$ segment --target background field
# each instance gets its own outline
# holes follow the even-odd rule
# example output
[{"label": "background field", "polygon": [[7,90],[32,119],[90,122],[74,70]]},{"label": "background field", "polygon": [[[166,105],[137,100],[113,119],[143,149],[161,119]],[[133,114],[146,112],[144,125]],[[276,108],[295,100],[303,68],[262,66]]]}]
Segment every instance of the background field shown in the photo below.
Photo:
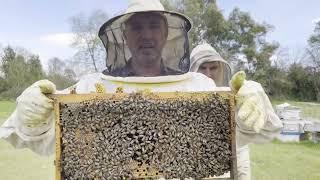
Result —
[{"label": "background field", "polygon": [[[54,167],[53,162],[54,156],[46,157],[39,156],[27,149],[14,149],[10,144],[5,141],[1,139],[0,142],[0,179],[3,180],[54,180]],[[14,109],[16,103],[9,101],[0,101],[0,123],[1,125],[4,121],[10,114]]]},{"label": "background field", "polygon": [[[258,144],[250,145],[252,173],[255,180],[282,180],[286,179],[295,180],[320,180],[320,173],[319,169],[320,165],[320,144],[313,144],[312,142],[290,143],[282,143],[278,141],[273,141],[272,143],[264,144]],[[15,149],[9,144],[3,140],[0,140],[0,179],[15,180],[54,180],[54,166],[53,164],[54,156],[44,157],[39,156],[26,149]],[[290,103],[302,107],[305,116],[312,116],[320,119],[320,104],[293,102],[289,102]],[[4,121],[14,109],[16,103],[9,101],[0,101],[0,123],[1,125]],[[275,101],[274,104],[283,103],[280,101]]]}]

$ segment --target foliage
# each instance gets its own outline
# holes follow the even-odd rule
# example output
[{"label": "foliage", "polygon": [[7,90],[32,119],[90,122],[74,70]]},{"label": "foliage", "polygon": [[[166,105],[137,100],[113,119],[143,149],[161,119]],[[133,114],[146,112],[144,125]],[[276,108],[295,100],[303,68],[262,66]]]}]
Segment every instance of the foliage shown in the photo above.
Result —
[{"label": "foliage", "polygon": [[315,26],[314,30],[314,34],[311,35],[308,41],[309,45],[314,46],[318,46],[320,49],[320,21],[318,21]]},{"label": "foliage", "polygon": [[7,85],[7,81],[2,77],[0,77],[0,92],[6,91],[8,89]]},{"label": "foliage", "polygon": [[[258,81],[266,88],[268,92],[271,92],[270,86],[270,82],[266,82],[271,78],[268,76],[272,70],[271,65],[270,58],[278,47],[278,43],[268,43],[265,38],[266,35],[272,27],[267,24],[257,22],[251,17],[249,13],[241,11],[239,8],[235,8],[226,19],[216,5],[216,1],[202,0],[190,1],[192,0],[177,0],[173,1],[163,0],[165,6],[170,9],[174,9],[185,14],[193,20],[193,30],[190,32],[191,48],[204,41],[209,43],[226,59],[236,67],[235,71],[242,70],[246,70],[250,79]],[[247,62],[245,67],[243,61]]]},{"label": "foliage", "polygon": [[[292,87],[292,83],[287,79],[287,73],[281,69],[277,67],[271,66],[273,67],[268,68],[267,73],[264,77],[266,78],[265,81],[266,86],[265,89],[267,93],[268,94],[274,98],[286,98],[284,99],[290,98],[290,91]],[[259,83],[261,81],[260,79]]]},{"label": "foliage", "polygon": [[47,78],[54,83],[59,90],[66,88],[74,84],[75,83],[76,75],[74,71],[70,68],[63,61],[56,57],[49,59],[48,64],[49,71],[48,72]]},{"label": "foliage", "polygon": [[3,73],[3,79],[0,79],[0,83],[4,85],[0,90],[0,97],[13,98],[17,97],[27,87],[34,82],[41,79],[45,78],[45,73],[43,72],[39,57],[35,55],[31,55],[29,56],[22,53],[17,53],[12,47],[8,46],[3,51],[3,55],[1,58],[1,69]]},{"label": "foliage", "polygon": [[314,33],[309,37],[308,41],[308,45],[309,45],[306,50],[307,52],[307,60],[311,61],[310,62],[310,67],[314,68],[313,70],[316,72],[320,72],[320,21],[318,21],[315,26],[314,31]]},{"label": "foliage", "polygon": [[214,0],[173,0],[175,1],[162,0],[164,6],[168,9],[177,11],[185,14],[193,20],[193,30],[189,33],[192,47],[200,43],[205,41],[209,43],[228,61],[234,66],[234,72],[241,70],[246,70],[248,78],[261,83],[267,93],[272,96],[278,98],[286,98],[288,97],[301,100],[320,101],[320,82],[319,77],[320,65],[320,22],[318,22],[315,28],[314,33],[309,40],[310,47],[309,48],[308,58],[309,64],[304,63],[304,66],[300,67],[294,65],[289,69],[277,65],[279,60],[284,60],[280,58],[276,58],[272,64],[271,60],[278,50],[279,44],[275,42],[266,42],[266,35],[273,27],[265,23],[260,23],[255,21],[248,12],[242,12],[239,8],[235,8],[226,18],[221,13]]},{"label": "foliage", "polygon": [[40,80],[41,79],[45,76],[45,74],[42,68],[41,62],[38,55],[31,55],[33,56],[29,57],[26,63],[27,64],[27,68],[26,70],[28,79]]},{"label": "foliage", "polygon": [[304,64],[305,66],[304,70],[306,71],[307,76],[305,80],[306,82],[304,83],[308,83],[309,87],[304,87],[305,89],[312,88],[310,89],[309,90],[309,94],[312,94],[314,100],[320,101],[320,21],[318,21],[315,26],[314,31],[314,33],[309,37],[308,42],[308,46],[306,49],[307,55]]},{"label": "foliage", "polygon": [[[193,20],[193,28],[189,34],[191,48],[205,41],[211,44],[225,59],[231,63],[235,72],[239,70],[245,70],[247,74],[248,79],[254,80],[261,83],[267,93],[273,97],[278,98],[289,98],[307,101],[320,101],[320,21],[316,25],[313,34],[310,36],[304,57],[297,61],[292,58],[287,58],[281,57],[273,58],[279,46],[276,42],[266,42],[266,36],[273,27],[265,23],[260,23],[254,20],[248,12],[243,12],[237,7],[228,15],[224,17],[217,5],[215,0],[162,0],[165,7],[170,10],[174,10],[185,14]],[[48,64],[49,70],[47,76],[44,72],[41,66],[39,56],[31,54],[22,53],[9,46],[2,49],[0,53],[0,97],[13,98],[20,94],[24,89],[37,80],[47,78],[55,83],[59,89],[66,88],[75,82],[76,76],[82,74],[81,70],[83,66],[90,71],[102,71],[105,54],[104,48],[97,35],[97,31],[101,24],[106,21],[107,17],[106,13],[99,11],[94,11],[88,16],[80,14],[70,18],[70,22],[71,28],[75,36],[73,45],[78,51],[76,55],[76,60],[70,64],[57,58],[50,59]],[[284,67],[279,65],[279,61],[295,62],[293,65]]]},{"label": "foliage", "polygon": [[22,48],[23,52],[20,52],[9,46],[7,46],[3,51],[2,56],[0,60],[0,69],[3,75],[0,78],[0,99],[13,99],[20,95],[26,88],[35,82],[41,79],[48,79],[52,81],[56,84],[58,88],[65,88],[75,83],[75,73],[71,69],[66,67],[64,63],[60,59],[49,60],[49,72],[47,76],[42,67],[41,62],[38,55],[31,54]]},{"label": "foliage", "polygon": [[292,64],[289,70],[288,76],[288,80],[293,83],[291,90],[292,96],[293,97],[300,99],[298,100],[315,101],[320,101],[319,97],[320,91],[320,72],[313,72],[312,69],[303,67],[303,65],[293,63],[295,64]]}]

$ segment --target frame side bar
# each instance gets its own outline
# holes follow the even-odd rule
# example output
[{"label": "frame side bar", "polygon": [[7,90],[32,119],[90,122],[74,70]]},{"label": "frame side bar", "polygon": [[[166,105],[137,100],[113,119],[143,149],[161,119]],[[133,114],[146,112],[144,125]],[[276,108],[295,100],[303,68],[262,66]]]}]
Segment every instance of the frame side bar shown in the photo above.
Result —
[{"label": "frame side bar", "polygon": [[55,133],[56,139],[55,156],[56,154],[55,161],[55,168],[56,180],[61,180],[61,135],[60,118],[60,102],[56,99],[54,100],[54,104],[55,122]]}]

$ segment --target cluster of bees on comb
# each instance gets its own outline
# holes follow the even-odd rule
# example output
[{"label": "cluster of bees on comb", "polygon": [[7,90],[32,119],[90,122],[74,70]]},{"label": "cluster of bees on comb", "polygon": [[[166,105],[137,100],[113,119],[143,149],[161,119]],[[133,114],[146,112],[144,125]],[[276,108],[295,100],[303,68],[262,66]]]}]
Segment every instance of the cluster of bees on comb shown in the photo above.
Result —
[{"label": "cluster of bees on comb", "polygon": [[214,93],[208,93],[197,98],[197,94],[189,97],[161,98],[154,94],[133,93],[120,97],[92,100],[79,103],[60,103],[60,118],[62,139],[61,144],[61,171],[62,179],[121,179],[156,178],[163,177],[167,179],[176,178],[187,178],[191,177],[197,179],[212,176],[218,176],[230,171],[232,153],[231,148],[230,105],[222,96]]}]

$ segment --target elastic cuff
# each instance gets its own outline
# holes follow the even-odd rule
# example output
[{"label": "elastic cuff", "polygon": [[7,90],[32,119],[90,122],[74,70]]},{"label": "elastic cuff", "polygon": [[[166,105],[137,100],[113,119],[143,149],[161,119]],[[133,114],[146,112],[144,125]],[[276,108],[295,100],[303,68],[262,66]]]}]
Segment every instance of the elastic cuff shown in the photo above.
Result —
[{"label": "elastic cuff", "polygon": [[21,124],[17,124],[21,126],[17,126],[15,131],[16,133],[22,140],[27,141],[38,141],[47,138],[48,135],[49,137],[51,133],[48,133],[53,130],[54,133],[54,126],[53,119],[54,113],[53,113],[48,117],[48,121],[49,123],[44,125],[40,127],[26,127]]}]

